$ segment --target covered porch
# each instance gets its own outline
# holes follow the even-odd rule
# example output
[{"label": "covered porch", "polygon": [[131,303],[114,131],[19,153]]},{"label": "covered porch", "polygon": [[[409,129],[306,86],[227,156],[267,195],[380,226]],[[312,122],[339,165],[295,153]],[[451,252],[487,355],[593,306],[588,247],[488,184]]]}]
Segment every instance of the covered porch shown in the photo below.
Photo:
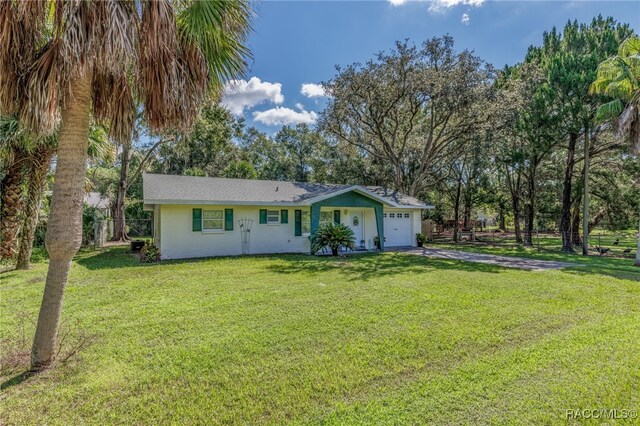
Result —
[{"label": "covered porch", "polygon": [[357,247],[362,250],[373,250],[377,249],[375,240],[379,238],[379,250],[384,251],[384,234],[383,203],[373,198],[352,190],[347,192],[316,201],[310,207],[310,227],[312,236],[322,224],[328,222],[341,223],[349,227],[353,230]]}]

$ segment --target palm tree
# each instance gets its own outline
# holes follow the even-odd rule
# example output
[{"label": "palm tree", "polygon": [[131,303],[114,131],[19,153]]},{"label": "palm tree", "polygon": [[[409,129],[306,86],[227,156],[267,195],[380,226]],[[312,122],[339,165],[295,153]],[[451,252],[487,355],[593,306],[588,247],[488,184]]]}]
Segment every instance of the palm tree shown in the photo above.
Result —
[{"label": "palm tree", "polygon": [[26,177],[27,184],[26,201],[24,208],[24,217],[20,231],[16,261],[16,269],[29,269],[34,239],[46,183],[46,178],[49,171],[51,161],[55,151],[55,138],[49,137],[38,143],[28,157]]},{"label": "palm tree", "polygon": [[31,147],[31,141],[20,127],[15,117],[1,117],[0,122],[0,156],[3,166],[0,173],[3,177],[0,187],[2,191],[0,205],[0,223],[2,232],[0,238],[0,258],[7,260],[13,260],[17,254],[18,242],[18,235],[20,228],[20,214],[24,206],[24,188],[26,169]]},{"label": "palm tree", "polygon": [[[48,173],[50,169],[51,162],[56,150],[57,140],[55,135],[32,141],[33,146],[26,161],[26,183],[27,189],[24,206],[24,217],[20,231],[16,261],[16,269],[29,269],[34,240]],[[93,125],[91,128],[88,143],[88,156],[90,160],[112,163],[115,157],[115,147],[108,138],[106,133],[102,127]]]},{"label": "palm tree", "polygon": [[50,258],[44,293],[36,328],[31,357],[32,370],[38,371],[49,366],[54,357],[64,291],[72,261],[81,243],[83,192],[91,114],[97,122],[108,125],[110,137],[120,143],[130,140],[134,121],[136,99],[142,103],[146,122],[152,131],[188,128],[205,96],[221,87],[224,79],[238,77],[244,69],[249,52],[244,43],[248,33],[251,8],[248,0],[106,0],[102,1],[72,0],[15,1],[0,2],[0,114],[18,114],[19,121],[39,135],[51,134],[58,128],[57,158],[50,212],[45,243]]},{"label": "palm tree", "polygon": [[[598,68],[596,80],[592,83],[590,90],[594,93],[605,94],[615,99],[600,106],[597,111],[596,119],[602,121],[610,119],[617,119],[619,133],[629,140],[630,144],[640,153],[640,37],[635,36],[627,39],[619,46],[618,54],[602,62]],[[640,267],[640,226],[639,229],[635,265]]]},{"label": "palm tree", "polygon": [[614,99],[600,106],[597,111],[596,120],[603,121],[610,119],[617,119],[620,133],[624,136],[640,151],[640,37],[627,38],[619,47],[618,54],[602,62],[598,68],[596,80],[591,84],[590,89],[592,93],[606,94]]}]

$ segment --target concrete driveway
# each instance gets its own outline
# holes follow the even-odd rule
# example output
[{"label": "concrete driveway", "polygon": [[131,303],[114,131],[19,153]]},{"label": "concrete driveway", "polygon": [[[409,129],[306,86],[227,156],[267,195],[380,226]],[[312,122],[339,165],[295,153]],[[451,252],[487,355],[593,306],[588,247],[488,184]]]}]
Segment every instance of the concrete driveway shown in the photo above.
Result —
[{"label": "concrete driveway", "polygon": [[389,249],[388,251],[394,251],[430,257],[488,264],[511,268],[514,268],[533,271],[556,270],[568,267],[574,267],[579,265],[574,263],[533,259],[517,257],[503,256],[481,253],[468,252],[446,249],[442,249],[430,247],[420,248],[412,247],[408,248]]}]

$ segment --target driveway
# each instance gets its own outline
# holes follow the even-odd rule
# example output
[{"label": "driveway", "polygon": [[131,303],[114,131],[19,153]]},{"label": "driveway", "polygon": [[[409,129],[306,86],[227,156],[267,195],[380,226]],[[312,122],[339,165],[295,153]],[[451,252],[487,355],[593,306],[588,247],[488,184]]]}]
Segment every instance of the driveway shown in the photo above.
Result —
[{"label": "driveway", "polygon": [[430,247],[426,248],[404,248],[392,249],[388,250],[443,259],[460,260],[470,262],[482,263],[506,267],[533,271],[556,270],[568,267],[574,267],[578,264],[566,262],[553,261],[496,255],[435,248]]}]

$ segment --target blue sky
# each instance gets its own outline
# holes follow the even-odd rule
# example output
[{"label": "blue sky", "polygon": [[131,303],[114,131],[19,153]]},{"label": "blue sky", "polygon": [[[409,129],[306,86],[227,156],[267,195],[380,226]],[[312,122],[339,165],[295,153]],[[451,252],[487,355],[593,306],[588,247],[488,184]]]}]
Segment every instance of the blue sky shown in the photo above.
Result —
[{"label": "blue sky", "polygon": [[229,86],[228,95],[223,102],[237,115],[244,115],[248,125],[253,125],[270,134],[275,132],[283,123],[314,122],[325,101],[318,86],[306,86],[306,97],[301,91],[303,84],[326,81],[334,76],[336,64],[345,65],[370,59],[376,52],[392,48],[396,40],[409,39],[417,43],[429,38],[449,33],[454,37],[457,49],[469,49],[496,67],[521,62],[529,45],[541,43],[543,32],[556,26],[561,28],[569,19],[587,22],[597,15],[611,16],[630,25],[636,32],[640,32],[640,1],[501,1],[479,0],[437,0],[409,1],[405,0],[349,1],[266,1],[258,6],[253,33],[249,42],[254,57],[244,80]]}]

